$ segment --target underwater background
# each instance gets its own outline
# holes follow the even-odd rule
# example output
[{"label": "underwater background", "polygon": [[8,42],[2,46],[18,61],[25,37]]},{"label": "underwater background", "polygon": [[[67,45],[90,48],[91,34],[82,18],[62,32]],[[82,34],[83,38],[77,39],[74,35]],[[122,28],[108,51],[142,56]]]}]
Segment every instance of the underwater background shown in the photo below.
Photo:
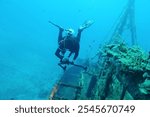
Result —
[{"label": "underwater background", "polygon": [[[93,57],[96,53],[98,49],[99,45],[109,40],[108,37],[111,28],[116,21],[119,15],[129,0],[54,0],[56,1],[48,0],[0,0],[0,99],[48,99],[51,90],[53,86],[59,79],[62,74],[62,69],[57,66],[58,60],[54,54],[57,47],[58,29],[48,23],[49,20],[65,28],[73,28],[77,31],[78,27],[86,20],[93,20],[94,24],[83,32],[82,35],[80,47],[80,53],[78,58],[82,58],[83,59]],[[142,48],[146,51],[150,51],[150,17],[149,13],[150,9],[150,0],[135,0],[135,16],[137,32],[138,44]],[[127,40],[127,43],[130,43],[130,40]]]}]

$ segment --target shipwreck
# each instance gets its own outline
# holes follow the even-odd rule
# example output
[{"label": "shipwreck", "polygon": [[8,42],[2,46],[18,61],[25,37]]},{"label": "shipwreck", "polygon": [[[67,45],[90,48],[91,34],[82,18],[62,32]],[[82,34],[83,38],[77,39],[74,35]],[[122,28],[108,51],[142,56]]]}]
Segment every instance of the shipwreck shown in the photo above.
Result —
[{"label": "shipwreck", "polygon": [[[50,93],[49,99],[54,100],[149,100],[150,98],[150,53],[146,52],[139,47],[137,41],[136,31],[134,7],[135,0],[129,0],[118,21],[111,36],[109,41],[100,47],[98,51],[95,55],[95,57],[85,60],[79,60],[79,63],[85,66],[87,66],[87,70],[83,70],[82,68],[75,66],[70,67],[61,77],[60,79],[54,86]],[[130,33],[130,37],[131,43],[130,45],[126,43],[124,36],[124,32],[127,25],[128,25],[128,33]],[[91,59],[95,59],[93,63]]]}]

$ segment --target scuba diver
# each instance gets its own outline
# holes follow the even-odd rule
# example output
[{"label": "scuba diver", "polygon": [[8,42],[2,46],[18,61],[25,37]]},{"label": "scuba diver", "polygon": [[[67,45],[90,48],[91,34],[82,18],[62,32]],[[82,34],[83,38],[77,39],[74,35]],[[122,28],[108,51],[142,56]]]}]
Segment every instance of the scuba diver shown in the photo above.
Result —
[{"label": "scuba diver", "polygon": [[[58,47],[55,53],[56,56],[60,59],[60,63],[58,65],[65,70],[66,70],[66,67],[68,66],[65,66],[70,64],[75,65],[74,62],[77,58],[79,54],[80,44],[80,40],[82,31],[92,25],[94,23],[91,21],[87,21],[83,23],[84,24],[80,26],[78,30],[77,36],[74,35],[75,33],[73,29],[69,28],[70,29],[65,29],[55,24],[50,21],[48,22],[59,28],[58,43]],[[67,58],[64,57],[64,56],[66,52],[67,51],[69,51],[70,52]],[[69,59],[70,58],[72,54],[74,54],[73,59],[71,62]],[[63,33],[65,30],[66,35],[64,36],[63,37]],[[84,67],[80,65],[77,65],[75,66],[82,67],[84,68]]]}]

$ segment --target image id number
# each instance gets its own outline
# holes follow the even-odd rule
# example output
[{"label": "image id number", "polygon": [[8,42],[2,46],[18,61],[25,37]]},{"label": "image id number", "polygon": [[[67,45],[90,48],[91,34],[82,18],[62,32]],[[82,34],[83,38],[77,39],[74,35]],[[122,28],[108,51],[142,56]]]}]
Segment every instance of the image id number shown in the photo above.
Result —
[{"label": "image id number", "polygon": [[86,105],[82,106],[84,105],[79,105],[78,108],[78,113],[125,113],[123,112],[128,113],[133,113],[135,110],[135,106],[133,105],[125,105],[127,106],[123,105],[101,105],[103,106],[99,105],[90,105],[92,106],[88,105]]}]

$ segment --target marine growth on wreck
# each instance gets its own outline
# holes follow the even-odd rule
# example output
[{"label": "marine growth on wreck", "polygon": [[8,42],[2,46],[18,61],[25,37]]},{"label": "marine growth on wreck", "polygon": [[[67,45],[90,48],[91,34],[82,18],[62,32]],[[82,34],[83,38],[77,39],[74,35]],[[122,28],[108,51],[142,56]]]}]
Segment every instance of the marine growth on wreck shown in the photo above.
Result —
[{"label": "marine growth on wreck", "polygon": [[[84,99],[150,99],[150,55],[138,47],[135,46],[129,47],[123,42],[118,42],[120,43],[114,43],[106,45],[99,49],[99,51],[97,54],[97,63],[94,63],[94,65],[90,65],[88,71],[83,73],[82,72],[82,77],[84,76],[83,80],[83,86],[84,88],[85,83],[84,82],[89,82],[89,87],[87,90],[83,88],[84,89],[82,90],[86,90],[84,94],[79,98]],[[89,81],[86,79],[90,79]],[[120,40],[122,39],[117,39]]]}]

